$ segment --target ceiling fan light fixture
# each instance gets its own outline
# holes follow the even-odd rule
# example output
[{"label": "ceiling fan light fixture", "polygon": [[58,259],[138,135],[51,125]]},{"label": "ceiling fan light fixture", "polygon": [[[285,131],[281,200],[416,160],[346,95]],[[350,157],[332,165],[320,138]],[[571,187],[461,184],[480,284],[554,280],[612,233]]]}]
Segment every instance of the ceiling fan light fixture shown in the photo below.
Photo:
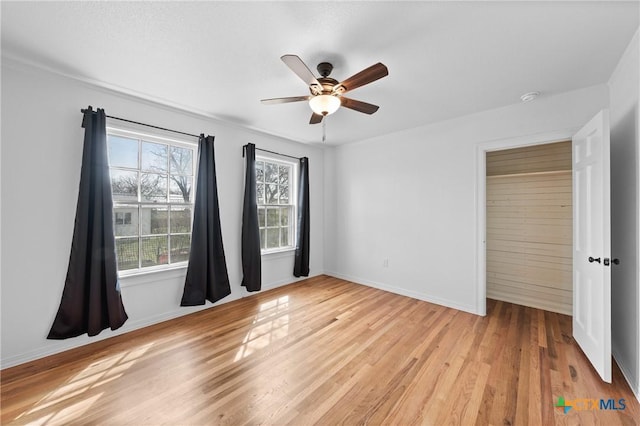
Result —
[{"label": "ceiling fan light fixture", "polygon": [[324,94],[312,97],[309,101],[309,105],[312,111],[316,114],[325,116],[333,113],[338,110],[341,104],[340,100],[337,96]]}]

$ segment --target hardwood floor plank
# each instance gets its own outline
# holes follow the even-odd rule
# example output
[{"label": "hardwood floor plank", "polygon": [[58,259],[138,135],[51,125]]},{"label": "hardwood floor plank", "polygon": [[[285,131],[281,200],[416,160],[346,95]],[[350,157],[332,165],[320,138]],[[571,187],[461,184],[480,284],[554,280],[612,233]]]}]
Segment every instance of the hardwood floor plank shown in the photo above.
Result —
[{"label": "hardwood floor plank", "polygon": [[477,375],[474,380],[472,375],[467,380],[473,386],[469,400],[459,400],[459,403],[463,405],[461,416],[461,421],[458,423],[448,422],[452,424],[469,425],[477,423],[478,415],[482,401],[482,396],[487,383],[487,381],[491,367],[489,364],[481,363],[478,368]]},{"label": "hardwood floor plank", "polygon": [[[640,407],[614,363],[612,384],[603,384],[571,336],[571,317],[494,300],[487,300],[487,316],[481,317],[323,275],[260,293],[216,307],[1,371],[1,424],[105,424],[112,425],[167,424],[214,425],[401,424],[470,425],[639,424]],[[555,405],[560,397],[578,404],[583,400],[625,401],[625,410],[589,410],[577,406],[566,413]]]}]

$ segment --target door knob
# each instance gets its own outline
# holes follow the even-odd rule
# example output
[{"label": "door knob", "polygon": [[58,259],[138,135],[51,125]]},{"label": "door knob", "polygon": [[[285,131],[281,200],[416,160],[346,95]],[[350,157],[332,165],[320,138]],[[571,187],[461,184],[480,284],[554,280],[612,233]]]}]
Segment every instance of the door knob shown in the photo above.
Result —
[{"label": "door knob", "polygon": [[620,260],[618,258],[614,258],[613,260],[612,258],[612,263],[616,265],[619,265],[620,264]]},{"label": "door knob", "polygon": [[599,263],[601,262],[601,258],[594,258],[590,256],[588,259],[589,262],[591,263],[595,262]]}]

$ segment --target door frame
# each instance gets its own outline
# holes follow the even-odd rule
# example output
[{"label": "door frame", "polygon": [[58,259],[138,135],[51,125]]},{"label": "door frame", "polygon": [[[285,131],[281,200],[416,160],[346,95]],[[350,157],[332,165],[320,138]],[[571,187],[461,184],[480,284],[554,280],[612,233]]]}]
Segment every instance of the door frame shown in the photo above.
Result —
[{"label": "door frame", "polygon": [[510,138],[504,138],[478,143],[476,151],[476,227],[477,231],[476,240],[477,263],[476,268],[477,279],[476,292],[476,314],[486,316],[486,152],[554,143],[570,140],[581,127],[575,127],[568,129]]}]

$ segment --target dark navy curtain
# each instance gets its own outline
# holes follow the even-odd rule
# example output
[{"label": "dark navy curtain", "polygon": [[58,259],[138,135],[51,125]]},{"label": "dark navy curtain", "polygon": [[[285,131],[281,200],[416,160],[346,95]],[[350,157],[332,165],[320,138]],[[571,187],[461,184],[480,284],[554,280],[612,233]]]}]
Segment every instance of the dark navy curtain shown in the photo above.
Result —
[{"label": "dark navy curtain", "polygon": [[244,200],[242,224],[242,262],[243,276],[242,285],[250,292],[261,290],[261,253],[257,206],[256,189],[255,150],[255,145],[250,143],[244,147],[246,160]]},{"label": "dark navy curtain", "polygon": [[189,260],[181,306],[203,305],[207,299],[213,303],[225,297],[231,293],[224,252],[220,221],[214,150],[214,137],[201,134],[199,140],[199,155],[196,194]]},{"label": "dark navy curtain", "polygon": [[82,126],[85,132],[78,201],[68,269],[59,309],[47,338],[52,339],[65,339],[86,333],[90,336],[96,335],[106,328],[117,329],[122,326],[128,317],[123,306],[117,275],[117,264],[112,216],[113,212],[112,194],[109,173],[106,134],[106,117],[103,109],[94,110],[90,107],[84,111]]},{"label": "dark navy curtain", "polygon": [[297,233],[293,275],[297,277],[305,276],[309,276],[309,252],[310,230],[309,182],[309,161],[307,157],[302,157],[300,161],[298,196]]}]

